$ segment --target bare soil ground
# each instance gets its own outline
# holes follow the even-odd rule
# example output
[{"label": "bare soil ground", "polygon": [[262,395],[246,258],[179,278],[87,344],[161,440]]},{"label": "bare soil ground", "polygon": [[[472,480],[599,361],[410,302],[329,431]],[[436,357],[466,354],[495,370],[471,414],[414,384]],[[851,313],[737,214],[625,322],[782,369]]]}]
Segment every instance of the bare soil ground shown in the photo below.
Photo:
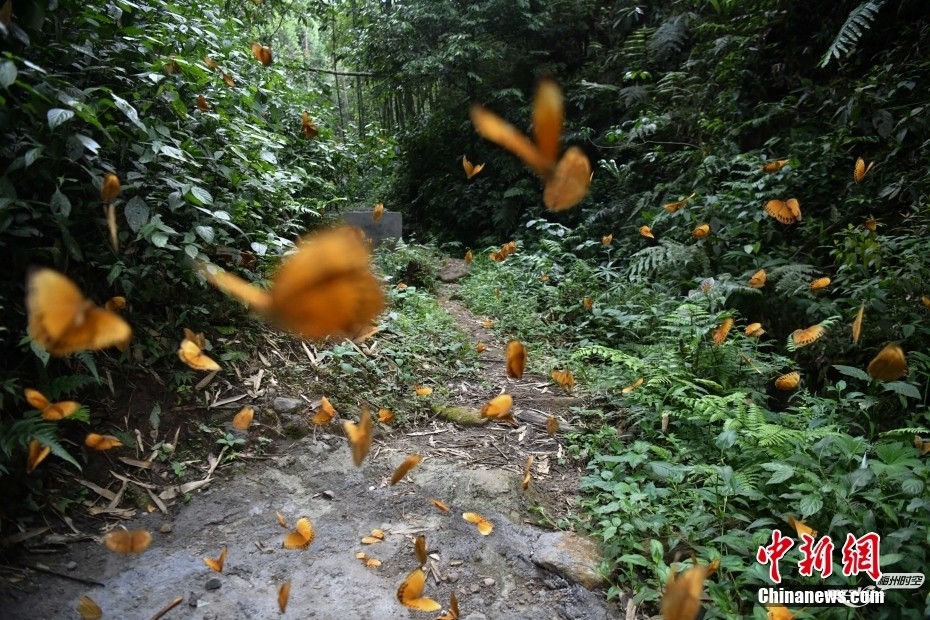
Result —
[{"label": "bare soil ground", "polygon": [[[568,460],[558,437],[548,437],[542,425],[553,414],[567,427],[567,407],[577,402],[540,376],[509,381],[503,373],[503,345],[444,290],[443,305],[472,337],[489,345],[482,355],[485,371],[479,386],[463,382],[447,387],[462,397],[456,405],[466,410],[479,406],[505,388],[515,397],[518,426],[450,422],[439,415],[400,430],[379,424],[371,453],[359,469],[354,466],[346,440],[337,424],[313,430],[296,441],[278,433],[262,453],[243,451],[236,460],[220,465],[215,457],[187,464],[199,474],[184,488],[171,487],[155,467],[113,463],[113,483],[89,491],[97,517],[24,534],[26,548],[0,566],[0,618],[77,618],[76,605],[81,594],[91,596],[103,610],[103,618],[150,619],[176,598],[182,600],[163,617],[208,620],[262,618],[434,618],[440,614],[414,611],[399,604],[395,591],[418,563],[413,554],[413,537],[424,533],[430,555],[425,595],[448,607],[449,595],[456,592],[463,620],[490,618],[591,619],[616,617],[619,611],[599,593],[570,582],[535,563],[546,528],[573,512],[581,464]],[[98,543],[101,535],[117,526],[151,531],[154,539],[150,548],[140,555],[114,555]],[[280,512],[291,527],[299,517],[308,517],[315,528],[315,541],[305,551],[281,548],[286,531],[278,523],[275,512]],[[396,486],[388,484],[392,472],[408,454],[419,453],[424,461]],[[478,511],[495,525],[490,535],[483,537],[461,513]],[[297,413],[278,415],[276,428],[308,424],[309,404]],[[286,580],[293,585],[286,613],[279,614],[276,590]],[[225,546],[229,554],[222,574],[209,570],[202,558],[216,558]],[[527,492],[521,489],[524,465],[529,454],[534,455],[533,479]],[[360,540],[377,527],[385,532],[384,542],[367,545]],[[356,555],[359,551],[382,561],[380,568],[366,568]],[[179,447],[197,434],[186,430],[179,435]],[[430,503],[438,498],[451,509],[446,514]],[[259,430],[272,420],[268,415],[257,418]],[[242,376],[243,385],[256,380]]]}]

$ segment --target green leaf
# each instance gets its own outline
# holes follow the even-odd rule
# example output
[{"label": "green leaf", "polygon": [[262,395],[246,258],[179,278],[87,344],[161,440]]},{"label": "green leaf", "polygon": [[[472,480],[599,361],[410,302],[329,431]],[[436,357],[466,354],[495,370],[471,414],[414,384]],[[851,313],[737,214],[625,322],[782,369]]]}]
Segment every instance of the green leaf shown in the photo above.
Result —
[{"label": "green leaf", "polygon": [[52,108],[47,113],[47,119],[49,128],[53,130],[57,128],[57,127],[73,118],[75,114],[73,111],[59,108]]},{"label": "green leaf", "polygon": [[800,501],[799,507],[803,518],[809,517],[822,509],[823,505],[823,501],[820,496],[811,494],[803,496]]},{"label": "green leaf", "polygon": [[202,205],[213,205],[213,198],[210,193],[206,190],[202,188],[197,186],[193,186],[190,192],[193,197]]},{"label": "green leaf", "polygon": [[72,206],[69,199],[57,188],[50,199],[50,206],[53,212],[61,215],[66,218],[70,215]]},{"label": "green leaf", "polygon": [[160,231],[156,231],[151,235],[150,240],[155,247],[164,248],[167,244],[169,239],[168,235]]},{"label": "green leaf", "polygon": [[15,82],[17,75],[17,69],[14,62],[9,60],[0,63],[0,86],[7,88]]},{"label": "green leaf", "polygon": [[140,121],[138,113],[133,106],[123,99],[113,94],[112,98],[117,108],[135,125],[140,129],[147,132],[146,126]]},{"label": "green leaf", "polygon": [[75,138],[83,144],[86,149],[94,154],[98,154],[99,149],[101,148],[99,143],[87,136],[82,134],[75,134]]},{"label": "green leaf", "polygon": [[150,414],[149,419],[151,426],[152,424],[153,429],[158,430],[160,424],[160,420],[161,408],[159,403],[155,403]]},{"label": "green leaf", "polygon": [[209,244],[214,242],[215,236],[215,229],[209,226],[199,225],[195,227],[195,231],[199,237]]},{"label": "green leaf", "polygon": [[785,481],[791,478],[795,473],[794,467],[785,463],[779,462],[768,462],[761,465],[763,469],[773,472],[773,474],[765,484],[777,484]]},{"label": "green leaf", "polygon": [[140,197],[136,196],[128,201],[124,209],[124,214],[131,230],[136,233],[150,221],[150,210],[144,201]]},{"label": "green leaf", "polygon": [[185,245],[185,252],[190,258],[195,259],[199,256],[200,251],[198,247],[194,245]]},{"label": "green leaf", "polygon": [[25,167],[28,167],[34,163],[40,156],[44,148],[40,146],[29,150],[24,157],[25,163]]},{"label": "green leaf", "polygon": [[883,383],[883,389],[886,391],[890,391],[910,398],[921,399],[922,397],[920,393],[914,385],[905,382],[897,381],[892,382]]},{"label": "green leaf", "polygon": [[868,374],[864,371],[858,368],[842,365],[832,365],[839,372],[844,375],[859,379],[867,382],[871,380]]}]

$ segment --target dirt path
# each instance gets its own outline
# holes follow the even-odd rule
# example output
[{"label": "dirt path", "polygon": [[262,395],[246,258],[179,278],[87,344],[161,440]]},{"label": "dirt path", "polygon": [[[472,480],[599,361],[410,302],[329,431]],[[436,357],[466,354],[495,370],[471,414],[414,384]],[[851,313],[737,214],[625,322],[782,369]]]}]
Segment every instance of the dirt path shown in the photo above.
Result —
[{"label": "dirt path", "polygon": [[[99,587],[29,570],[14,575],[0,593],[1,618],[77,618],[76,601],[84,593],[99,603],[105,618],[148,619],[177,596],[184,600],[164,617],[215,620],[288,617],[329,619],[434,618],[440,614],[412,611],[397,602],[397,588],[418,564],[413,552],[413,537],[424,533],[430,555],[425,594],[447,608],[450,593],[456,592],[463,620],[481,620],[486,618],[591,619],[618,617],[599,591],[586,589],[576,581],[596,584],[597,558],[583,538],[538,527],[532,523],[554,522],[572,509],[570,501],[580,475],[577,465],[566,464],[560,443],[534,424],[465,426],[437,418],[418,428],[392,429],[381,426],[369,457],[360,468],[354,467],[346,441],[336,426],[293,442],[279,442],[268,460],[238,461],[218,469],[208,487],[192,493],[188,504],[139,516],[125,525],[153,532],[152,546],[140,555],[121,556],[108,552],[95,539],[56,547],[43,543],[20,559],[23,566],[42,565],[68,576],[98,581]],[[518,420],[526,407],[545,414],[560,414],[567,401],[538,377],[508,383],[500,365],[501,345],[460,305],[447,299],[447,289],[443,304],[473,336],[487,342],[485,380],[479,385],[450,385],[463,395],[461,406],[474,406],[506,385],[515,398]],[[307,550],[286,550],[280,545],[287,532],[277,523],[276,510],[293,526],[298,517],[308,517],[316,530],[315,540]],[[411,452],[424,456],[420,465],[395,487],[388,484],[393,469]],[[490,535],[483,537],[461,513],[478,511],[495,525]],[[208,569],[201,558],[216,557],[225,545],[229,553],[222,575]],[[277,589],[287,579],[293,586],[285,615],[278,612]],[[524,464],[529,453],[535,455],[534,479],[526,493],[521,487]],[[368,545],[360,541],[376,527],[386,532],[384,542]],[[380,568],[367,568],[355,556],[360,551],[383,562]],[[446,502],[451,511],[444,514],[430,503],[433,498]]]}]

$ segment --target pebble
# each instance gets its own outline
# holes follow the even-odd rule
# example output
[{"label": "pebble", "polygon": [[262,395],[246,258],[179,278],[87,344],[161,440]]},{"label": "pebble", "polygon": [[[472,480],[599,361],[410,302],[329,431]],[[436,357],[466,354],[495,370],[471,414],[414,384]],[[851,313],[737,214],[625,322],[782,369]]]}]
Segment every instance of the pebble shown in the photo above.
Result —
[{"label": "pebble", "polygon": [[160,532],[164,534],[172,533],[173,529],[173,523],[164,523],[160,528]]},{"label": "pebble", "polygon": [[193,608],[195,608],[198,606],[199,602],[194,592],[190,592],[189,594],[188,601],[188,605]]},{"label": "pebble", "polygon": [[321,494],[322,497],[327,500],[334,500],[335,498],[335,494],[333,491],[329,490],[324,490]]},{"label": "pebble", "polygon": [[460,577],[459,573],[457,572],[451,572],[447,574],[447,577],[450,582],[457,582]]},{"label": "pebble", "polygon": [[484,586],[489,587],[495,585],[495,580],[492,578],[485,578],[483,582]]},{"label": "pebble", "polygon": [[272,406],[275,411],[279,413],[293,413],[303,406],[303,401],[298,399],[282,397],[277,397],[272,401]]},{"label": "pebble", "polygon": [[222,584],[221,580],[217,578],[212,578],[206,582],[205,587],[206,590],[216,590],[220,588]]},{"label": "pebble", "polygon": [[70,571],[75,570],[77,567],[77,562],[72,560],[73,561],[69,561],[66,565],[66,569]]},{"label": "pebble", "polygon": [[477,584],[473,584],[470,588],[470,592],[474,594],[476,594],[481,591],[479,590],[481,589],[479,585]]}]

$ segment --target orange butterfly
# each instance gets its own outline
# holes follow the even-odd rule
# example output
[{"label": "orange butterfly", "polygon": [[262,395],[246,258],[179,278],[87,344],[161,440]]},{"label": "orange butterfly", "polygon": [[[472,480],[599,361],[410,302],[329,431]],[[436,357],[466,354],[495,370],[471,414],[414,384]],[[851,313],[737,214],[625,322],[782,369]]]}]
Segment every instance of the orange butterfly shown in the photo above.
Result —
[{"label": "orange butterfly", "polygon": [[75,414],[81,407],[80,403],[73,401],[64,401],[55,403],[51,403],[44,395],[36,390],[27,387],[24,391],[27,402],[40,412],[43,419],[51,421],[57,421]]},{"label": "orange butterfly", "polygon": [[493,523],[478,513],[470,512],[465,512],[462,516],[465,521],[475,524],[480,534],[487,536],[493,531]]},{"label": "orange butterfly", "polygon": [[777,604],[766,605],[766,616],[767,620],[794,620],[795,616],[788,608],[783,605]]},{"label": "orange butterfly", "polygon": [[288,549],[306,549],[313,541],[315,537],[314,529],[308,518],[300,518],[295,525],[295,530],[289,533],[283,540],[282,547]]},{"label": "orange butterfly", "polygon": [[795,346],[798,347],[806,346],[820,339],[825,334],[825,328],[820,324],[816,324],[804,329],[798,329],[791,333],[791,338]]},{"label": "orange butterfly", "polygon": [[427,560],[427,553],[426,540],[424,535],[418,535],[415,540],[414,545],[414,550],[416,558],[421,566],[425,565]]},{"label": "orange butterfly", "polygon": [[377,544],[384,541],[385,537],[385,533],[380,529],[375,528],[371,531],[370,535],[361,538],[361,542],[364,544]]},{"label": "orange butterfly", "polygon": [[822,277],[811,281],[810,286],[811,290],[818,290],[828,287],[832,280],[828,277]]},{"label": "orange butterfly", "polygon": [[376,568],[382,566],[382,562],[375,558],[371,557],[366,554],[362,552],[356,553],[356,558],[362,561],[366,568]]},{"label": "orange butterfly", "polygon": [[874,232],[877,230],[878,224],[877,220],[873,218],[868,218],[862,225],[868,230]]},{"label": "orange butterfly", "polygon": [[225,546],[217,559],[207,557],[203,558],[204,563],[211,569],[216,572],[222,573],[226,557],[227,557],[227,549]]},{"label": "orange butterfly", "polygon": [[288,529],[288,526],[286,521],[284,517],[280,512],[276,511],[276,517],[279,524],[282,528]]},{"label": "orange butterfly", "polygon": [[280,586],[278,592],[278,599],[279,609],[281,613],[285,612],[288,603],[291,586],[290,581],[284,581]]},{"label": "orange butterfly", "polygon": [[36,469],[40,463],[44,461],[46,457],[50,454],[51,448],[49,445],[42,445],[37,439],[33,439],[30,443],[28,452],[27,463],[27,473],[30,473]]},{"label": "orange butterfly", "polygon": [[517,252],[517,246],[516,241],[512,240],[506,244],[506,247],[509,253],[512,254]]},{"label": "orange butterfly", "polygon": [[394,421],[395,415],[390,411],[386,409],[380,409],[378,413],[378,421],[381,423],[388,424]]},{"label": "orange butterfly", "polygon": [[481,171],[484,167],[485,163],[474,165],[469,161],[465,155],[463,155],[462,162],[464,169],[468,179],[470,179]]},{"label": "orange butterfly", "polygon": [[423,597],[423,591],[425,587],[426,578],[426,574],[421,568],[417,568],[409,575],[399,587],[397,591],[397,598],[403,605],[419,611],[428,612],[437,611],[441,610],[441,605],[433,599]]},{"label": "orange butterfly", "polygon": [[111,245],[114,251],[118,251],[119,244],[118,241],[118,231],[116,219],[115,205],[112,203],[108,203],[105,208],[107,225],[110,235],[110,239]]},{"label": "orange butterfly", "polygon": [[870,363],[867,369],[867,373],[874,379],[881,381],[893,381],[906,375],[908,371],[906,356],[902,348],[897,343],[889,343],[876,355]]},{"label": "orange butterfly", "polygon": [[490,319],[487,319],[481,323],[486,328],[492,328],[494,325],[494,321]]},{"label": "orange butterfly", "polygon": [[490,401],[481,409],[481,416],[500,420],[505,422],[516,423],[516,421],[512,416],[511,411],[513,404],[513,397],[509,394],[501,394]]},{"label": "orange butterfly", "polygon": [[523,478],[522,483],[522,487],[523,491],[527,491],[532,478],[532,468],[534,457],[531,453],[528,457],[527,461],[525,465]]},{"label": "orange butterfly", "polygon": [[495,251],[490,254],[490,258],[496,262],[501,262],[507,257],[499,251]]},{"label": "orange butterfly", "polygon": [[712,335],[715,346],[720,346],[726,339],[734,324],[734,318],[729,317],[724,319],[720,326],[713,330]]},{"label": "orange butterfly", "polygon": [[607,246],[611,245],[613,238],[613,237],[612,233],[602,237],[602,244],[606,246]]},{"label": "orange butterfly", "polygon": [[874,161],[869,163],[867,167],[863,158],[859,157],[856,161],[854,169],[854,180],[856,183],[860,183],[872,168],[874,164]]},{"label": "orange butterfly", "polygon": [[147,531],[142,529],[130,531],[123,529],[119,529],[111,532],[104,536],[102,540],[103,544],[111,551],[122,554],[135,553],[142,553],[149,547],[152,541],[152,535]]},{"label": "orange butterfly", "polygon": [[930,454],[930,440],[924,440],[919,436],[915,436],[914,443],[915,448],[919,450],[922,455]]},{"label": "orange butterfly", "polygon": [[557,419],[553,416],[548,416],[546,425],[547,434],[551,436],[555,436],[559,429],[559,424]]},{"label": "orange butterfly", "polygon": [[574,385],[574,377],[570,370],[567,369],[563,370],[554,370],[551,371],[551,378],[561,387],[571,389]]},{"label": "orange butterfly", "polygon": [[103,616],[102,610],[97,603],[87,596],[83,594],[78,601],[77,610],[82,619],[83,620],[100,620]]},{"label": "orange butterfly", "polygon": [[468,249],[464,257],[464,260],[466,264],[471,264],[474,259],[474,255],[471,249]]},{"label": "orange butterfly", "polygon": [[622,394],[628,394],[643,384],[644,381],[643,378],[638,378],[634,383],[626,387],[621,390]]},{"label": "orange butterfly", "polygon": [[802,219],[799,203],[794,197],[786,201],[774,199],[767,202],[764,208],[768,214],[783,224],[792,224]]},{"label": "orange butterfly", "polygon": [[696,192],[683,199],[676,202],[670,203],[663,205],[664,209],[669,212],[675,212],[686,205],[696,194]]},{"label": "orange butterfly", "polygon": [[756,322],[748,325],[745,329],[745,334],[750,337],[757,338],[765,333],[765,329],[762,329],[761,323]]},{"label": "orange butterfly", "polygon": [[110,435],[102,435],[95,433],[88,433],[85,439],[85,445],[88,447],[98,451],[104,451],[115,448],[122,447],[123,445],[119,439]]},{"label": "orange butterfly", "polygon": [[206,355],[198,344],[191,340],[185,338],[181,343],[177,353],[180,360],[190,367],[196,370],[215,371],[219,371],[221,368],[218,363]]},{"label": "orange butterfly", "polygon": [[706,577],[706,567],[695,565],[677,578],[674,568],[670,572],[661,603],[661,610],[665,620],[693,620],[700,610],[702,594]]},{"label": "orange butterfly", "polygon": [[205,96],[203,95],[198,95],[196,104],[198,109],[203,112],[208,112],[210,109],[210,107]]},{"label": "orange butterfly", "polygon": [[447,613],[437,618],[436,620],[459,620],[459,613],[458,601],[456,596],[453,591],[450,595],[450,599],[449,608]]},{"label": "orange butterfly", "polygon": [[923,297],[922,295],[920,300],[922,304],[926,308],[930,309],[930,296],[928,296],[924,295]]},{"label": "orange butterfly", "polygon": [[196,344],[199,348],[204,349],[206,346],[206,340],[204,334],[201,332],[196,333],[189,329],[185,327],[183,330],[185,335],[184,338]]},{"label": "orange butterfly", "polygon": [[414,387],[415,393],[419,396],[430,396],[433,392],[433,388],[426,386],[416,385]]},{"label": "orange butterfly", "polygon": [[587,195],[592,173],[590,162],[579,147],[570,147],[558,161],[563,123],[563,102],[561,90],[553,81],[546,79],[541,82],[536,93],[532,118],[535,144],[506,121],[477,104],[471,106],[471,118],[477,132],[485,138],[509,150],[523,160],[543,181],[545,186],[543,200],[547,208],[552,211],[563,211],[576,205]]},{"label": "orange butterfly", "polygon": [[796,389],[800,382],[800,371],[794,371],[789,373],[782,375],[775,380],[775,387],[786,391]]},{"label": "orange butterfly", "polygon": [[222,73],[224,83],[230,88],[235,88],[236,84],[234,80],[230,74],[224,71]]},{"label": "orange butterfly", "polygon": [[252,52],[256,59],[260,61],[266,67],[272,64],[273,59],[272,56],[272,51],[270,47],[262,45],[256,42],[251,45]]},{"label": "orange butterfly", "polygon": [[104,308],[109,311],[116,311],[124,309],[126,306],[126,298],[122,296],[114,296],[105,303]]},{"label": "orange butterfly", "polygon": [[852,327],[852,337],[853,343],[858,343],[861,334],[862,324],[864,316],[864,305],[861,305],[856,317],[853,322]]},{"label": "orange butterfly", "polygon": [[520,342],[516,340],[512,340],[508,342],[506,349],[506,373],[509,378],[518,379],[522,378],[525,368],[527,355],[525,346]]},{"label": "orange butterfly", "polygon": [[763,163],[762,168],[763,172],[769,173],[773,173],[778,171],[784,166],[789,163],[789,159],[782,159]]},{"label": "orange butterfly", "polygon": [[108,203],[113,201],[121,191],[121,184],[117,174],[107,172],[104,176],[101,188],[100,196],[101,202]]},{"label": "orange butterfly", "polygon": [[319,425],[324,425],[331,421],[336,415],[336,411],[328,399],[324,396],[321,400],[320,410],[316,414],[311,420],[312,423]]},{"label": "orange butterfly", "polygon": [[756,289],[764,287],[766,281],[767,275],[765,269],[760,269],[749,279],[748,284],[751,288],[756,288]]},{"label": "orange butterfly", "polygon": [[807,534],[816,539],[817,535],[817,531],[812,528],[802,521],[796,519],[792,516],[788,514],[787,520],[792,527],[796,530],[798,536],[800,537],[804,534]]},{"label": "orange butterfly", "polygon": [[587,296],[585,296],[582,301],[583,302],[583,306],[586,311],[590,311],[593,309],[594,301],[591,297]]},{"label": "orange butterfly", "polygon": [[309,117],[308,112],[302,112],[302,124],[301,131],[306,139],[312,139],[318,136],[318,130],[313,121]]},{"label": "orange butterfly", "polygon": [[291,332],[306,338],[322,338],[328,336],[350,336],[358,332],[361,326],[367,325],[383,310],[383,297],[379,282],[370,271],[368,249],[347,226],[312,234],[304,239],[297,252],[289,257],[274,274],[270,291],[258,288],[228,272],[201,265],[201,271],[211,284],[246,303],[252,310]]},{"label": "orange butterfly", "polygon": [[30,272],[27,278],[27,296],[28,326],[29,334],[36,343],[54,356],[61,356],[84,350],[100,350],[114,345],[122,349],[127,347],[132,334],[131,328],[118,314],[99,308],[86,298],[71,280],[56,271],[45,267]]},{"label": "orange butterfly", "polygon": [[648,238],[655,239],[654,235],[649,226],[644,225],[639,228],[639,233],[640,235]]},{"label": "orange butterfly", "polygon": [[247,430],[253,420],[254,414],[254,409],[251,407],[244,407],[233,417],[233,427],[239,430]]},{"label": "orange butterfly", "polygon": [[539,276],[539,280],[542,282],[546,282],[549,281],[549,275],[544,273]]},{"label": "orange butterfly", "polygon": [[353,456],[353,461],[358,468],[369,453],[372,443],[372,420],[368,408],[363,406],[360,413],[360,419],[358,423],[354,423],[347,420],[343,421],[343,429],[349,440],[351,445]]},{"label": "orange butterfly", "polygon": [[698,226],[693,230],[692,234],[695,238],[700,239],[705,237],[709,234],[711,230],[709,224],[704,223]]},{"label": "orange butterfly", "polygon": [[437,499],[430,499],[431,504],[441,511],[446,513],[451,512],[447,505],[443,502]]},{"label": "orange butterfly", "polygon": [[219,65],[210,57],[209,56],[205,56],[203,60],[206,65],[211,69],[215,69],[219,68]]},{"label": "orange butterfly", "polygon": [[373,211],[372,218],[373,221],[379,221],[385,212],[385,208],[382,202],[377,202],[375,206]]},{"label": "orange butterfly", "polygon": [[487,346],[483,343],[482,342],[478,342],[475,347],[476,353],[480,353],[486,350]]},{"label": "orange butterfly", "polygon": [[401,480],[416,466],[421,462],[422,458],[419,454],[412,454],[407,457],[396,469],[391,478],[390,485],[394,486]]}]

